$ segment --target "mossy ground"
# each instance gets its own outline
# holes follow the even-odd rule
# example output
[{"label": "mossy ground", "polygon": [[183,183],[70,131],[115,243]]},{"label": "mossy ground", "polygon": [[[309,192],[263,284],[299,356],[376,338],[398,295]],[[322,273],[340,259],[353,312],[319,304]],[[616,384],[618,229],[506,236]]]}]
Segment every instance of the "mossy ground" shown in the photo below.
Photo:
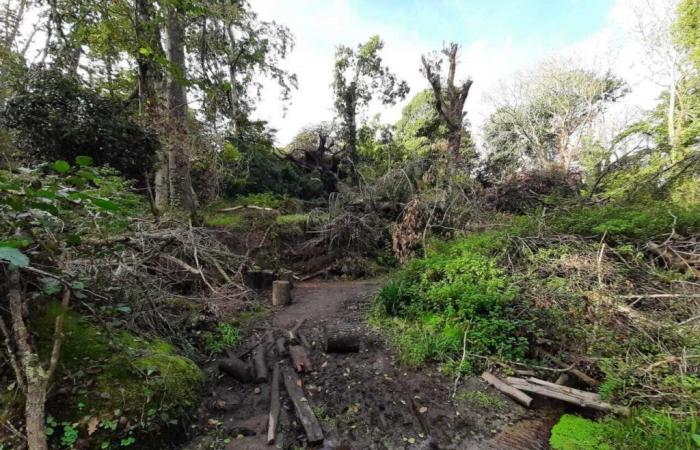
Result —
[{"label": "mossy ground", "polygon": [[[105,330],[87,322],[74,312],[66,314],[61,362],[55,379],[63,385],[72,384],[71,395],[58,394],[48,402],[47,414],[61,423],[70,424],[88,444],[89,448],[108,448],[121,445],[122,439],[135,439],[144,448],[149,448],[147,440],[154,438],[161,432],[171,432],[177,428],[199,402],[204,375],[194,362],[176,353],[171,345],[159,340],[149,341],[122,330]],[[60,304],[50,303],[31,325],[41,354],[46,357],[50,345],[55,317],[63,310]],[[98,431],[87,432],[91,421]],[[60,432],[54,437],[59,440]]]}]

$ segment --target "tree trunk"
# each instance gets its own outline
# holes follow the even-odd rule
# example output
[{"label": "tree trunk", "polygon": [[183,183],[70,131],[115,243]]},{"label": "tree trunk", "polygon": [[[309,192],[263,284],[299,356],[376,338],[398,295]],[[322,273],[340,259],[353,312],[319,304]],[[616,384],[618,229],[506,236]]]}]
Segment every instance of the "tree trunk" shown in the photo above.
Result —
[{"label": "tree trunk", "polygon": [[168,87],[168,103],[169,115],[174,131],[171,154],[168,160],[168,175],[171,188],[170,197],[171,203],[181,206],[196,218],[198,203],[192,184],[190,169],[190,159],[185,142],[187,131],[187,99],[184,81],[186,74],[184,43],[185,36],[183,14],[182,9],[172,5],[168,10],[167,30],[168,52],[168,57],[172,66],[169,74]]},{"label": "tree trunk", "polygon": [[462,160],[461,149],[462,129],[459,127],[455,129],[450,131],[448,142],[448,146],[450,161],[453,167],[457,167]]},{"label": "tree trunk", "polygon": [[38,370],[31,379],[28,372],[26,400],[25,401],[25,414],[28,450],[48,450],[46,435],[45,422],[45,407],[47,383],[43,370]]}]

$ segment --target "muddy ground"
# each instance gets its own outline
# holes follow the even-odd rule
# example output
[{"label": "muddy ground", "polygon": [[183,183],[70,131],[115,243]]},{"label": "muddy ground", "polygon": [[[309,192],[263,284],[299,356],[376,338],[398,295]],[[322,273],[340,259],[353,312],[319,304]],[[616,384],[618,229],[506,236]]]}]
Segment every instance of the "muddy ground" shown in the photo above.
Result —
[{"label": "muddy ground", "polygon": [[[277,447],[288,449],[322,448],[327,449],[546,449],[550,429],[562,411],[557,406],[545,405],[528,411],[490,388],[480,378],[470,378],[462,381],[454,396],[454,381],[433,368],[410,370],[400,365],[389,343],[366,322],[367,311],[381,284],[379,280],[364,281],[335,281],[298,283],[292,291],[293,304],[278,309],[259,323],[238,352],[260,341],[270,329],[278,336],[303,320],[299,331],[310,344],[311,372],[302,375],[306,396],[323,428],[325,439],[321,445],[307,446],[302,426],[294,415],[294,409],[282,386],[282,406]],[[216,360],[207,369],[210,379],[208,394],[201,408],[200,436],[183,448],[200,450],[207,449],[248,450],[275,448],[265,443],[270,394],[269,384],[244,384],[218,372]],[[338,326],[351,327],[362,337],[360,353],[328,354],[324,352],[324,329]],[[268,366],[277,361],[289,362],[268,352]]]}]

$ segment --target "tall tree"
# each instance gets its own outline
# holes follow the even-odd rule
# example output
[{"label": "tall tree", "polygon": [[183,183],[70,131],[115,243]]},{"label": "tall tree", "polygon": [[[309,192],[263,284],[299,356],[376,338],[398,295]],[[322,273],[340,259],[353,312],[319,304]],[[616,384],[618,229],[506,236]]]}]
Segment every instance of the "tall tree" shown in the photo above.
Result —
[{"label": "tall tree", "polygon": [[335,106],[342,127],[341,136],[345,144],[348,156],[353,161],[357,161],[357,115],[361,108],[366,107],[373,98],[378,95],[381,102],[386,105],[394,103],[408,94],[409,88],[406,82],[398,79],[383,63],[380,53],[384,46],[383,41],[376,35],[354,49],[344,46],[337,47],[335,56],[334,77],[332,85],[335,97]]},{"label": "tall tree", "polygon": [[503,85],[500,90],[500,96],[494,100],[496,110],[487,123],[487,146],[500,146],[499,142],[510,142],[510,148],[533,160],[541,166],[560,165],[567,171],[577,161],[582,141],[595,121],[610,103],[617,100],[627,92],[625,84],[609,72],[600,74],[588,69],[578,69],[571,61],[553,60],[542,64],[532,71],[522,73],[509,85]]},{"label": "tall tree", "polygon": [[452,162],[455,166],[463,160],[460,151],[466,113],[464,111],[464,106],[473,82],[469,77],[457,86],[455,82],[459,44],[452,43],[441,51],[442,55],[447,58],[449,68],[445,80],[441,80],[441,73],[443,58],[436,55],[429,57],[423,55],[421,59],[422,63],[422,70],[429,82],[433,91],[436,109],[449,130],[448,149]]}]

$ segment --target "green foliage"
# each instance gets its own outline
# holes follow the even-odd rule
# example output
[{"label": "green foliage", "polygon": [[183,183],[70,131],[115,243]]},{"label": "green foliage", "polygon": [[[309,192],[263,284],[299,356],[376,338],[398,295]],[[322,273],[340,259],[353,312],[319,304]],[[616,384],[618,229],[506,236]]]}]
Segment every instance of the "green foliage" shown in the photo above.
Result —
[{"label": "green foliage", "polygon": [[499,410],[505,410],[509,408],[509,404],[494,394],[487,391],[463,391],[456,396],[463,401],[472,409]]},{"label": "green foliage", "polygon": [[380,316],[389,318],[388,323],[393,330],[404,361],[415,366],[427,360],[445,361],[459,356],[466,334],[466,339],[469,365],[460,366],[457,370],[474,371],[482,365],[475,356],[496,356],[513,360],[523,358],[528,347],[528,342],[521,332],[524,323],[514,317],[511,308],[518,292],[510,278],[497,264],[497,249],[502,248],[505,242],[505,233],[501,232],[476,233],[470,237],[439,245],[439,249],[432,249],[426,258],[411,261],[395,276],[379,294],[378,303]]},{"label": "green foliage", "polygon": [[[18,146],[39,162],[58,160],[74,161],[78,155],[89,155],[97,165],[109,165],[123,173],[127,178],[141,179],[144,173],[152,168],[159,142],[153,134],[144,130],[126,115],[123,105],[82,86],[80,80],[66,76],[56,69],[34,68],[22,83],[20,89],[7,102],[2,111],[2,124],[15,132]],[[57,168],[68,169],[62,162]]]},{"label": "green foliage", "polygon": [[221,227],[233,230],[239,230],[244,229],[246,222],[243,216],[239,214],[233,213],[214,213],[216,214],[206,216],[205,221],[206,225],[214,227]]},{"label": "green foliage", "polygon": [[550,444],[554,450],[597,450],[601,449],[618,450],[664,450],[668,449],[693,450],[700,448],[697,419],[692,414],[685,418],[676,418],[660,412],[650,411],[641,411],[628,418],[621,419],[607,418],[601,421],[594,421],[567,414],[562,417],[552,430]]},{"label": "green foliage", "polygon": [[550,444],[554,450],[613,450],[608,445],[604,443],[602,438],[605,428],[601,423],[590,420],[577,416],[566,414],[561,417],[559,421],[552,429],[551,433]]},{"label": "green foliage", "polygon": [[691,61],[695,64],[696,68],[700,71],[700,4],[694,0],[682,0],[678,6],[678,18],[675,25],[676,37],[677,42],[689,52]]},{"label": "green foliage", "polygon": [[700,210],[696,208],[684,208],[658,202],[650,202],[644,205],[614,203],[599,207],[578,208],[566,214],[560,215],[553,220],[552,226],[556,231],[579,234],[586,236],[602,236],[605,232],[611,239],[644,241],[656,236],[669,233],[674,229],[677,233],[687,234],[700,231]]},{"label": "green foliage", "polygon": [[230,349],[236,346],[240,340],[240,335],[238,329],[228,323],[222,322],[217,325],[215,332],[210,332],[205,335],[205,348],[212,354],[218,354],[222,352],[226,349]]}]

